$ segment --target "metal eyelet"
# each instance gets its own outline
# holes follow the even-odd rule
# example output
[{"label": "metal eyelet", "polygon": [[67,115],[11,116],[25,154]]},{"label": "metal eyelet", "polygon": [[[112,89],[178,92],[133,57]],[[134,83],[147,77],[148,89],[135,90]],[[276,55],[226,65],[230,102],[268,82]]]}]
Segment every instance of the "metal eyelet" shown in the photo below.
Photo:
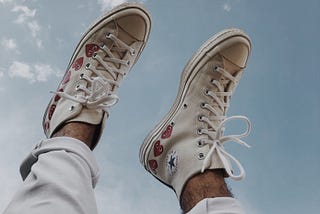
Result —
[{"label": "metal eyelet", "polygon": [[198,147],[203,147],[204,143],[203,140],[199,140],[197,144]]},{"label": "metal eyelet", "polygon": [[202,129],[198,128],[200,129],[197,129],[197,133],[198,135],[202,135],[203,134]]},{"label": "metal eyelet", "polygon": [[214,69],[214,71],[218,71],[219,67],[217,66],[215,66]]},{"label": "metal eyelet", "polygon": [[136,52],[135,51],[135,50],[131,51],[130,50],[130,55],[133,56],[134,56]]},{"label": "metal eyelet", "polygon": [[80,88],[80,85],[76,85],[75,89],[77,92]]},{"label": "metal eyelet", "polygon": [[92,56],[95,60],[95,57],[96,59],[98,54],[96,52],[95,53],[94,52]]},{"label": "metal eyelet", "polygon": [[209,95],[209,90],[207,88],[205,91],[205,95]]},{"label": "metal eyelet", "polygon": [[85,67],[86,69],[90,69],[88,68],[92,65],[89,63],[87,63]]},{"label": "metal eyelet", "polygon": [[84,79],[84,73],[82,73],[81,72],[80,77],[81,80]]},{"label": "metal eyelet", "polygon": [[201,109],[202,108],[205,108],[207,104],[203,102],[203,103],[200,104]]},{"label": "metal eyelet", "polygon": [[204,152],[203,154],[202,152],[198,154],[198,158],[199,160],[203,160],[205,157]]},{"label": "metal eyelet", "polygon": [[69,111],[73,111],[75,107],[75,105],[74,107],[73,105],[69,107]]},{"label": "metal eyelet", "polygon": [[172,126],[176,125],[175,124],[173,121],[169,124]]},{"label": "metal eyelet", "polygon": [[203,114],[202,116],[201,114],[198,118],[198,120],[202,122],[203,121],[204,121],[203,117],[204,118]]},{"label": "metal eyelet", "polygon": [[109,38],[110,40],[112,33],[107,33],[106,36],[106,38]]},{"label": "metal eyelet", "polygon": [[127,67],[128,66],[130,65],[130,61],[128,60],[126,63]]}]

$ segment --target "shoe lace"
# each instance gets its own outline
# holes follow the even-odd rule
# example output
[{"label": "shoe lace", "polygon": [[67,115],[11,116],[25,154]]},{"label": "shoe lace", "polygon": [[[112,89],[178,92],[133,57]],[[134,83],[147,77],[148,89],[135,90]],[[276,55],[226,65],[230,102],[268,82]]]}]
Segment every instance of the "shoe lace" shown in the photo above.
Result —
[{"label": "shoe lace", "polygon": [[[248,144],[240,139],[248,136],[251,128],[251,124],[248,118],[244,116],[232,116],[227,118],[223,115],[219,115],[219,111],[209,104],[203,103],[202,107],[207,109],[214,114],[212,117],[200,116],[199,120],[208,124],[208,129],[203,128],[198,130],[199,134],[204,134],[208,136],[208,139],[201,139],[199,142],[200,145],[210,144],[210,149],[203,161],[201,172],[210,167],[211,160],[214,152],[218,155],[227,173],[231,178],[235,180],[239,180],[243,179],[245,175],[245,171],[243,167],[239,161],[225,150],[223,146],[226,142],[234,142],[243,146],[250,148]],[[230,99],[224,99],[224,97],[228,97],[232,95],[232,91],[224,92],[224,88],[222,84],[215,80],[210,82],[217,87],[218,92],[213,92],[209,90],[206,91],[206,94],[214,99],[220,109],[224,112],[224,109],[228,108]],[[246,122],[246,129],[243,133],[235,135],[223,135],[225,128],[226,123],[233,120],[241,120]],[[236,85],[238,83],[237,79],[224,69],[220,67],[215,67],[215,71],[219,72],[223,76],[231,81]],[[234,174],[231,164],[229,160],[233,161],[239,170],[239,174],[237,175]]]},{"label": "shoe lace", "polygon": [[[81,84],[77,85],[75,90],[85,92],[82,94],[78,94],[74,96],[62,91],[51,92],[61,97],[68,99],[81,104],[89,109],[101,109],[107,113],[109,108],[117,103],[119,99],[118,97],[111,89],[115,87],[119,87],[118,79],[120,74],[121,77],[125,76],[128,69],[118,69],[117,66],[111,66],[106,62],[110,62],[120,67],[122,64],[128,68],[130,65],[130,60],[119,59],[114,53],[120,56],[129,50],[130,55],[134,55],[136,51],[118,38],[112,33],[107,33],[106,38],[113,41],[113,46],[109,49],[106,44],[101,45],[99,53],[102,53],[106,56],[102,57],[96,52],[92,55],[92,59],[97,61],[99,66],[93,66],[90,62],[86,64],[85,69],[91,71],[94,75],[89,76],[83,73],[80,76],[80,80],[83,80],[91,84],[86,84],[92,87],[88,87]],[[107,78],[103,75],[103,71],[109,73],[112,78],[113,79]]]}]

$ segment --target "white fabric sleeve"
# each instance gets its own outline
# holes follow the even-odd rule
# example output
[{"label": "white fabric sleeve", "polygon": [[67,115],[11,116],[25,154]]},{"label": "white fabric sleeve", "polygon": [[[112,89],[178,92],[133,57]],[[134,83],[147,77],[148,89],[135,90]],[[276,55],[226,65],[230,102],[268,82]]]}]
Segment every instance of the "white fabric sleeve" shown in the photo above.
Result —
[{"label": "white fabric sleeve", "polygon": [[218,197],[214,198],[208,198],[204,199],[197,204],[188,214],[245,214],[245,212],[239,201],[233,198],[229,197]]},{"label": "white fabric sleeve", "polygon": [[42,141],[37,145],[23,162],[20,169],[21,174],[24,181],[7,208],[3,214],[19,214],[23,213],[34,214],[55,214],[59,213],[78,214],[97,214],[97,208],[93,189],[97,182],[99,175],[99,169],[91,151],[83,142],[72,138],[62,137],[58,137]]}]

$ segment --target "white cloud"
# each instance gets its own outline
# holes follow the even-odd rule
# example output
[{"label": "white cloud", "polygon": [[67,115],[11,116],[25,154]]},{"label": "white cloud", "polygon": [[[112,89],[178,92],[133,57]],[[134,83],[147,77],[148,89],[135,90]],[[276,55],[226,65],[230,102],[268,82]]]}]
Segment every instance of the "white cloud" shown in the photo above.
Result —
[{"label": "white cloud", "polygon": [[20,13],[15,21],[15,22],[20,24],[25,23],[27,19],[32,18],[34,17],[36,13],[36,9],[31,9],[26,6],[22,5],[15,5],[13,9],[12,8],[12,12],[20,12]]},{"label": "white cloud", "polygon": [[26,26],[30,31],[31,35],[34,39],[35,43],[38,48],[42,48],[42,41],[39,37],[39,34],[41,30],[41,27],[38,22],[35,18],[36,14],[36,9],[31,9],[28,7],[24,5],[15,5],[11,11],[19,13],[19,14],[15,21],[14,22],[18,24],[25,24]]},{"label": "white cloud", "polygon": [[227,11],[225,12],[230,12],[231,11],[231,7],[230,4],[226,3],[223,5],[223,10]]},{"label": "white cloud", "polygon": [[26,63],[22,62],[14,61],[11,66],[10,66],[8,71],[9,77],[14,78],[20,78],[28,80],[30,83],[41,82],[47,82],[50,76],[62,77],[62,71],[56,68],[54,68],[50,65],[46,64],[38,64],[30,65]]},{"label": "white cloud", "polygon": [[34,75],[31,71],[31,67],[28,64],[16,61],[15,60],[9,68],[9,76],[12,78],[17,77],[29,80],[30,81],[32,81],[34,79]]},{"label": "white cloud", "polygon": [[41,29],[37,21],[34,20],[30,22],[29,21],[27,25],[31,32],[31,34],[34,38],[36,37],[38,33]]},{"label": "white cloud", "polygon": [[12,0],[0,0],[0,3],[5,4],[5,3],[12,2]]},{"label": "white cloud", "polygon": [[98,0],[98,4],[100,4],[102,8],[102,10],[110,9],[111,8],[122,3],[126,1],[127,0]]},{"label": "white cloud", "polygon": [[[118,5],[128,1],[129,0],[98,0],[98,4],[102,6],[101,7],[102,11],[113,8],[114,7]],[[141,1],[136,1],[139,2],[145,2],[145,0],[139,0]]]},{"label": "white cloud", "polygon": [[17,49],[17,45],[15,40],[10,38],[11,39],[3,38],[2,37],[0,44],[1,42],[1,46],[2,46],[7,50],[15,50]]},{"label": "white cloud", "polygon": [[34,65],[34,69],[35,77],[36,81],[41,82],[47,82],[49,77],[52,75],[59,77],[62,76],[62,71],[61,71],[58,69],[52,68],[51,65],[45,64],[36,64]]}]

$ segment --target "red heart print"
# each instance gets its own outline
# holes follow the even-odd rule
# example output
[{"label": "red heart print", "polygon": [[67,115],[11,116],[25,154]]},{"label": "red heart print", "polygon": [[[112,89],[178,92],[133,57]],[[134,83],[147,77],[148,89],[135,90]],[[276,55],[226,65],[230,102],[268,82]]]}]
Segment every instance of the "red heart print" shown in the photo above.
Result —
[{"label": "red heart print", "polygon": [[95,44],[87,44],[85,48],[86,52],[86,56],[88,57],[92,57],[93,54],[99,50],[99,46]]},{"label": "red heart print", "polygon": [[49,130],[50,126],[50,124],[47,120],[47,123],[46,121],[44,126],[46,131]]},{"label": "red heart print", "polygon": [[84,59],[85,58],[81,57],[79,58],[73,63],[72,68],[76,69],[74,70],[76,71],[80,69],[82,67]]},{"label": "red heart print", "polygon": [[51,120],[52,117],[56,107],[57,106],[53,104],[52,106],[51,104],[48,115],[48,119]]},{"label": "red heart print", "polygon": [[154,148],[154,156],[156,157],[162,154],[163,150],[163,146],[160,144],[160,140],[159,140],[155,143]]},{"label": "red heart print", "polygon": [[149,160],[148,163],[151,170],[154,171],[158,168],[158,164],[156,160],[152,159],[153,160]]},{"label": "red heart print", "polygon": [[[56,94],[54,98],[54,102],[55,102],[59,101],[61,97],[60,96]],[[60,92],[63,92],[64,91],[62,87],[61,89],[57,90]]]},{"label": "red heart print", "polygon": [[172,125],[168,125],[165,131],[162,133],[161,138],[164,139],[171,137],[172,132],[173,130],[173,126]]}]

